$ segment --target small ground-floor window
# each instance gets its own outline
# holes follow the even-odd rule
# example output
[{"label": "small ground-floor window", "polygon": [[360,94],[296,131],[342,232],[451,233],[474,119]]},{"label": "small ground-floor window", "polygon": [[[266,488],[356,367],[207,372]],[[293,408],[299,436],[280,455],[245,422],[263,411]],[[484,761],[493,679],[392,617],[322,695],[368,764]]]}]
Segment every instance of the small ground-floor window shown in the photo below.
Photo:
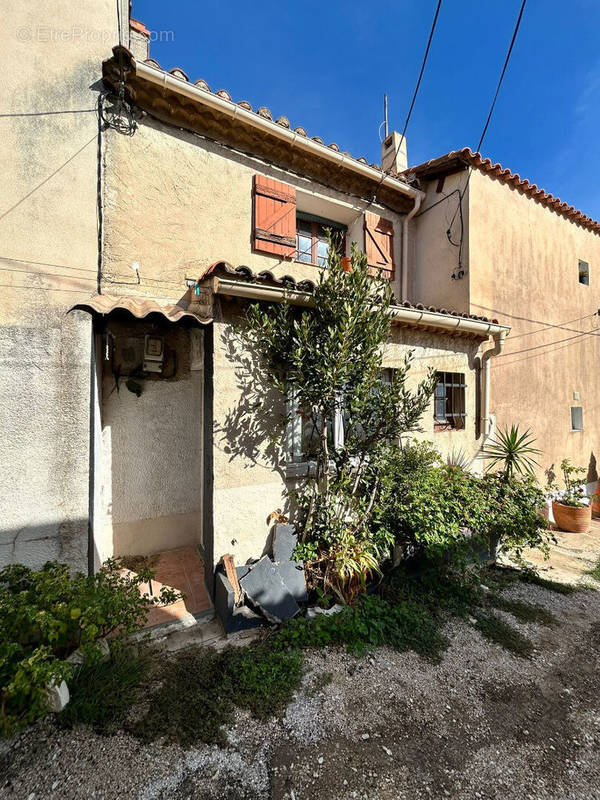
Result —
[{"label": "small ground-floor window", "polygon": [[461,429],[465,427],[466,412],[465,407],[465,391],[466,387],[464,373],[436,372],[437,381],[435,391],[434,417],[436,430]]}]

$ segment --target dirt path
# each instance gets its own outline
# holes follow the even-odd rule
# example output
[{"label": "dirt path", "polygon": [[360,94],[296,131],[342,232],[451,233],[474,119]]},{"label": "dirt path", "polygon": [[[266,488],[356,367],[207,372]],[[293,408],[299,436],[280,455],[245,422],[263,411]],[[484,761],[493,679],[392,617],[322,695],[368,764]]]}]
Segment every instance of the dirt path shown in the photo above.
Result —
[{"label": "dirt path", "polygon": [[440,664],[427,663],[414,654],[381,649],[361,660],[332,648],[308,654],[303,688],[283,719],[261,725],[242,713],[228,735],[228,748],[201,746],[185,751],[176,745],[155,743],[147,746],[123,734],[101,737],[85,729],[59,733],[47,722],[22,734],[0,758],[0,797],[30,800],[41,798],[139,798],[143,800],[267,800],[353,799],[386,800],[433,798],[508,800],[600,800],[600,592],[587,590],[565,596],[534,585],[514,584],[505,595],[543,605],[557,616],[557,626],[519,625],[510,615],[498,612],[535,643],[533,658],[521,660],[486,639],[469,622],[456,622],[446,630],[452,642]]}]

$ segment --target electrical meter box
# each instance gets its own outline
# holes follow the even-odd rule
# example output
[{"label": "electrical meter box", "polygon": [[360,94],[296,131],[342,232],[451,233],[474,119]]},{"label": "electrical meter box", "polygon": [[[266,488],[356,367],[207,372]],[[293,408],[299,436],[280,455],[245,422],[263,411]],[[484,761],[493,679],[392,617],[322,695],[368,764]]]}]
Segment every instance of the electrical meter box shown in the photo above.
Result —
[{"label": "electrical meter box", "polygon": [[164,359],[164,338],[159,336],[151,335],[145,335],[144,348],[143,370],[146,372],[160,373],[163,369]]}]

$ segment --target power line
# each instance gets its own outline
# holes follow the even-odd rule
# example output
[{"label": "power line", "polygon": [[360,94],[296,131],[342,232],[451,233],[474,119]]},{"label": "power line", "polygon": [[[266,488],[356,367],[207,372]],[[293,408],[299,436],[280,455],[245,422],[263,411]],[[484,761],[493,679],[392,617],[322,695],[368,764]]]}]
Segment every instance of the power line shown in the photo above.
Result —
[{"label": "power line", "polygon": [[0,113],[0,118],[36,117],[72,114],[95,113],[96,109],[94,108],[90,108],[88,109],[62,110],[39,112],[6,113]]},{"label": "power line", "polygon": [[96,139],[96,133],[94,136],[83,145],[61,165],[25,195],[0,215],[0,220],[1,220],[14,210],[34,193],[52,179],[55,175],[72,161],[88,146]]},{"label": "power line", "polygon": [[[403,142],[416,100],[424,72],[436,26],[442,2],[442,0],[438,0],[424,55],[421,66],[417,82],[415,87],[410,105],[405,121],[400,140],[395,152],[393,161],[395,161]],[[375,189],[373,199],[381,185],[390,171],[389,169],[383,173],[381,178]]]},{"label": "power line", "polygon": [[[496,103],[510,59],[516,39],[523,15],[527,0],[522,0],[520,9],[513,32],[507,53],[488,114],[475,152],[479,153],[489,126]],[[461,203],[469,183],[473,167],[469,166],[467,178],[464,188],[459,197],[459,202],[449,227],[447,234],[450,240],[450,232],[456,218],[457,213],[461,207]]]}]

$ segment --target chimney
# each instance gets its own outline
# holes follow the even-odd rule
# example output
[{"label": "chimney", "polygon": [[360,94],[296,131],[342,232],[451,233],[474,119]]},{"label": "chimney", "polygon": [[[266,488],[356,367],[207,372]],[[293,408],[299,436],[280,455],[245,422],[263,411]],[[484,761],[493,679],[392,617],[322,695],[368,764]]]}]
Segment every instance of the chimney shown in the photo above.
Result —
[{"label": "chimney", "polygon": [[392,131],[382,143],[382,154],[381,167],[384,172],[399,173],[407,169],[408,165],[407,158],[406,138],[402,139],[400,132]]},{"label": "chimney", "polygon": [[146,60],[149,56],[150,32],[143,23],[130,17],[129,22],[129,48],[137,60]]}]

